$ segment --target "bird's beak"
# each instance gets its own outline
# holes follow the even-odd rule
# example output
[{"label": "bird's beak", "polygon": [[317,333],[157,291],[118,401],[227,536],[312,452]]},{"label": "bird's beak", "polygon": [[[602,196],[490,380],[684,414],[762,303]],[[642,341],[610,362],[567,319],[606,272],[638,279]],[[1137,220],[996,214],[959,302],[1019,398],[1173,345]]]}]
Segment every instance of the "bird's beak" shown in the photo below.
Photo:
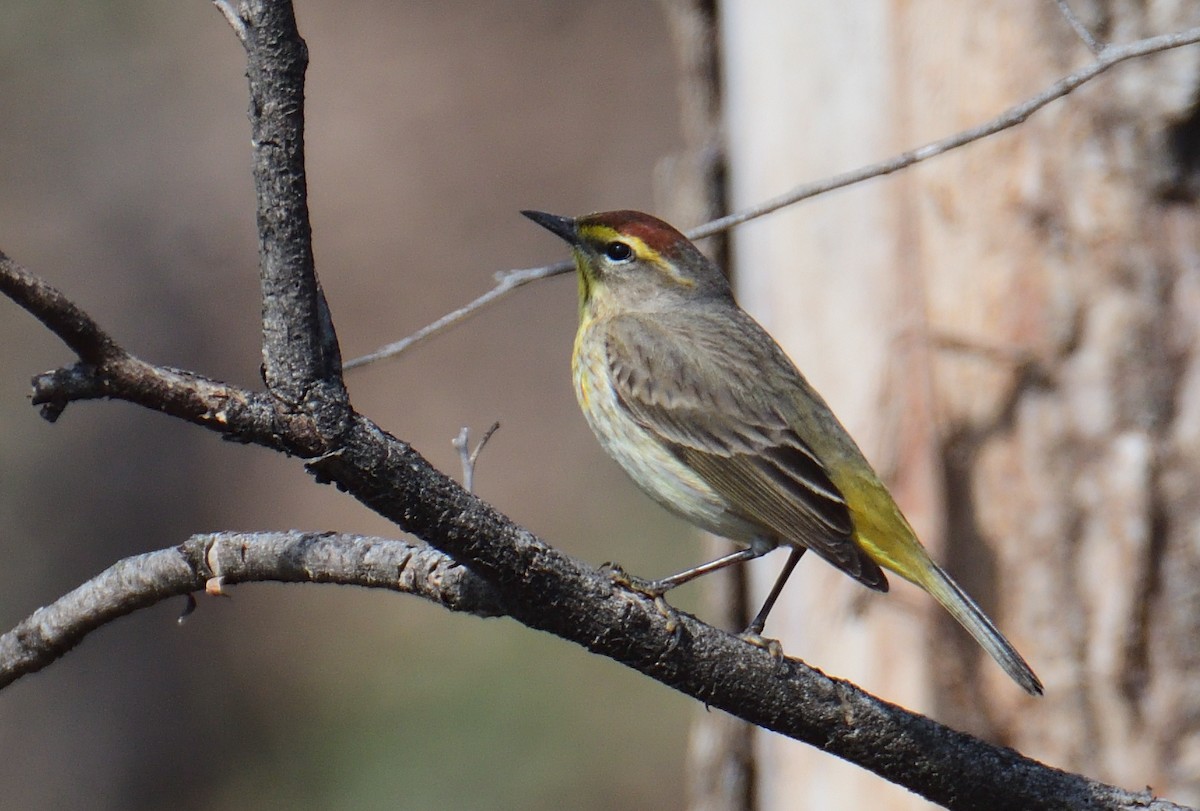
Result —
[{"label": "bird's beak", "polygon": [[579,241],[575,219],[543,212],[528,210],[523,210],[521,214],[555,234],[573,246],[578,245]]}]

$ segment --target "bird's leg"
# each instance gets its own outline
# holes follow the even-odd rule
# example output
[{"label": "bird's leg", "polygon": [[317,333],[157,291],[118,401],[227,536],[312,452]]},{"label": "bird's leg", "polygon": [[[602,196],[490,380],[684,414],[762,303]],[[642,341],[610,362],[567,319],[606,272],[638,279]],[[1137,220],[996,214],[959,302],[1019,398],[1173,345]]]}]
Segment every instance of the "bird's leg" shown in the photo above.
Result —
[{"label": "bird's leg", "polygon": [[674,610],[668,605],[663,597],[668,591],[702,576],[738,563],[754,559],[768,551],[772,547],[756,547],[752,546],[726,555],[696,567],[691,568],[669,577],[651,581],[644,580],[628,574],[616,563],[606,563],[602,568],[607,570],[612,581],[616,584],[630,591],[652,598],[659,613],[667,619],[669,629],[677,633],[682,627]]},{"label": "bird's leg", "polygon": [[[754,544],[716,559],[665,578],[649,581],[629,575],[618,564],[610,562],[603,565],[613,582],[628,590],[652,598],[657,608],[673,627],[678,628],[675,612],[662,597],[669,591],[700,577],[736,564],[752,560],[774,549],[774,545]],[[805,547],[793,547],[791,553],[764,604],[749,626],[740,636],[750,643],[766,649],[778,657],[782,658],[782,649],[778,641],[765,639],[761,633],[768,615],[804,551]]]},{"label": "bird's leg", "polygon": [[647,581],[630,576],[618,567],[610,564],[609,568],[614,581],[627,588],[653,598],[659,598],[667,592],[692,580],[735,564],[754,559],[769,550],[747,547],[700,565],[659,580]]},{"label": "bird's leg", "polygon": [[776,603],[787,581],[806,550],[806,547],[798,546],[793,546],[790,551],[789,557],[777,578],[771,590],[758,613],[744,631],[742,636],[759,636],[765,628],[765,623],[768,615]]},{"label": "bird's leg", "polygon": [[767,617],[777,601],[787,581],[807,548],[800,546],[793,546],[785,565],[778,576],[761,608],[749,625],[739,636],[745,640],[757,646],[762,647],[778,657],[782,657],[782,648],[777,640],[769,639],[762,636]]}]

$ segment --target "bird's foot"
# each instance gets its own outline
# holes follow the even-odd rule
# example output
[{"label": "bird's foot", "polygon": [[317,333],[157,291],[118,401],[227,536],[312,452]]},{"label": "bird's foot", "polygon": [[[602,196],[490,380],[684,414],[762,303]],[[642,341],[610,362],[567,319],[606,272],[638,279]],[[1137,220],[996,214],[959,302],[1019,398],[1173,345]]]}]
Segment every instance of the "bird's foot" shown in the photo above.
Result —
[{"label": "bird's foot", "polygon": [[606,562],[599,568],[607,573],[613,584],[629,592],[643,596],[652,600],[658,613],[666,620],[666,630],[673,635],[672,649],[682,641],[683,626],[677,611],[666,602],[663,595],[675,585],[663,581],[647,580],[631,575],[615,562]]},{"label": "bird's foot", "polygon": [[768,638],[761,635],[760,631],[752,627],[738,634],[739,638],[748,643],[767,651],[777,662],[782,663],[785,657],[781,643],[776,639]]},{"label": "bird's foot", "polygon": [[601,565],[601,571],[607,573],[611,581],[616,585],[624,589],[647,597],[657,601],[661,600],[662,596],[673,588],[675,584],[666,581],[656,580],[648,580],[629,574],[617,563],[609,561]]}]

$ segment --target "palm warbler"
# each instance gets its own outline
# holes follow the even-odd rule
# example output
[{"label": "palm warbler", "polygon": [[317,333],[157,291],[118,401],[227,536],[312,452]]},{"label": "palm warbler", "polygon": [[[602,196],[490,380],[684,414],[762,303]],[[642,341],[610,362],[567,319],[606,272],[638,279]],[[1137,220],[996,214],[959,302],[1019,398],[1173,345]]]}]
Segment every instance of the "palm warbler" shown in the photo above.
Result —
[{"label": "palm warbler", "polygon": [[882,482],[836,417],[764,329],[737,305],[725,276],[686,237],[665,222],[640,212],[617,211],[572,218],[525,210],[523,214],[570,244],[578,272],[580,322],[573,351],[573,379],[581,409],[602,446],[652,499],[701,528],[740,543],[744,549],[650,585],[657,594],[710,571],[757,557],[784,543],[793,550],[766,603],[746,632],[757,637],[792,568],[807,548],[871,589],[888,590],[882,566],[929,592],[1027,693],[1040,694],[1043,687],[1028,665],[971,598],[930,558]]}]

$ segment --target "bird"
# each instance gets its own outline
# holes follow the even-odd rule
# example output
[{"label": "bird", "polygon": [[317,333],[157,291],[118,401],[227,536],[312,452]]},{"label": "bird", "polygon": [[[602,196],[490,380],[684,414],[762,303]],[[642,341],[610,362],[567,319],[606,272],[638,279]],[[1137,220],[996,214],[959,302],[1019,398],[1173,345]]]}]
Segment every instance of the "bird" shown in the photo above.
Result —
[{"label": "bird", "polygon": [[578,404],[602,447],[653,500],[694,525],[737,543],[737,550],[715,560],[648,584],[654,596],[721,568],[753,559],[783,545],[791,553],[763,606],[744,633],[759,640],[768,615],[801,556],[808,549],[864,586],[882,592],[889,590],[885,569],[920,587],[945,608],[1014,681],[1030,695],[1041,695],[1044,687],[1028,664],[970,596],[932,559],[889,492],[846,429],[769,333],[737,304],[725,274],[679,231],[659,218],[638,211],[618,210],[571,217],[529,210],[520,213],[565,241],[572,251],[578,283],[579,323],[572,352],[572,377]]}]

